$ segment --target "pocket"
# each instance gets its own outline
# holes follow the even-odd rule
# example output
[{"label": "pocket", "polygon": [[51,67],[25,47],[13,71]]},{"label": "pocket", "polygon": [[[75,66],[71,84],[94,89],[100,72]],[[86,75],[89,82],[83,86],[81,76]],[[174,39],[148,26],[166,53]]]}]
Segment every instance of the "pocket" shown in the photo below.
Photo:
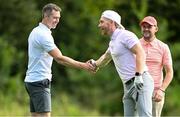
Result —
[{"label": "pocket", "polygon": [[47,79],[45,79],[41,81],[42,85],[46,88],[50,88],[50,81]]}]

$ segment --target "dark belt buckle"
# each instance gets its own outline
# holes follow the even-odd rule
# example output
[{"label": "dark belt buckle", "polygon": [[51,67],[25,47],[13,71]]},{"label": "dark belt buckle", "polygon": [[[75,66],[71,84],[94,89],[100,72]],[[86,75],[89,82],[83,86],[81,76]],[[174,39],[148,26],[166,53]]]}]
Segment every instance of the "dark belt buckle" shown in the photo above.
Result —
[{"label": "dark belt buckle", "polygon": [[127,85],[131,84],[134,80],[136,78],[134,77],[132,78],[125,83]]}]

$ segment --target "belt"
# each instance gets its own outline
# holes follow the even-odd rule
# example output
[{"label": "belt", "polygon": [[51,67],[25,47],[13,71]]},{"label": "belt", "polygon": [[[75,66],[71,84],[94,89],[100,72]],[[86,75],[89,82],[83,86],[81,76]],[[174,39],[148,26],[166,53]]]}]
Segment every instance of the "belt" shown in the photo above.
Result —
[{"label": "belt", "polygon": [[127,85],[132,84],[130,83],[134,82],[135,77],[132,78],[126,82],[124,83]]},{"label": "belt", "polygon": [[[124,83],[127,85],[132,84],[130,83],[134,82],[135,77],[132,77],[131,79]],[[148,71],[144,71],[143,74],[147,72]]]}]

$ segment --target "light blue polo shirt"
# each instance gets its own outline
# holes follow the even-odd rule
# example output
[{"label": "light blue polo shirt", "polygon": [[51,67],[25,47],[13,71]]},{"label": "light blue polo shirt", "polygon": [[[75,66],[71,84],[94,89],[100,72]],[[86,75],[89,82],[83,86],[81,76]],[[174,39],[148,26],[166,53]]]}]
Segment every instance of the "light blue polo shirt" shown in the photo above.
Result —
[{"label": "light blue polo shirt", "polygon": [[48,53],[50,51],[57,47],[56,46],[54,42],[54,40],[51,34],[51,30],[45,25],[41,23],[39,23],[39,26],[35,27],[30,34],[28,40],[28,69],[26,73],[25,82],[32,82],[39,81],[45,79],[49,79],[50,81],[52,77],[51,70],[53,59]]},{"label": "light blue polo shirt", "polygon": [[125,82],[129,80],[131,78],[135,76],[136,63],[136,59],[134,54],[132,53],[130,49],[136,44],[140,42],[139,41],[136,35],[133,33],[127,30],[120,29],[116,29],[113,34],[112,34],[110,43],[109,44],[108,53],[109,51],[111,55],[117,71],[119,75],[123,82]]}]

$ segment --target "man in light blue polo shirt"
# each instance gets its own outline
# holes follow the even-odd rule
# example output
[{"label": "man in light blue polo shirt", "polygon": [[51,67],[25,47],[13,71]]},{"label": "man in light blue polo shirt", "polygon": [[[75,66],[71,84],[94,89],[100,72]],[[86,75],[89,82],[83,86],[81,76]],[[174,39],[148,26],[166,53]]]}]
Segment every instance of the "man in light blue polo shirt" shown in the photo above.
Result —
[{"label": "man in light blue polo shirt", "polygon": [[124,104],[124,116],[135,116],[136,114],[136,110],[135,112],[136,108],[139,116],[148,117],[152,116],[152,102],[153,84],[153,80],[152,78],[147,71],[147,68],[145,64],[145,54],[139,41],[136,35],[133,33],[129,31],[124,29],[124,28],[121,24],[121,19],[120,15],[116,12],[111,10],[107,10],[102,13],[101,18],[100,18],[98,27],[100,28],[102,35],[109,35],[111,38],[108,49],[107,50],[99,59],[93,62],[93,59],[89,61],[92,65],[94,63],[97,67],[101,67],[109,63],[112,59],[114,63],[117,71],[123,83],[124,89],[123,106]]},{"label": "man in light blue polo shirt", "polygon": [[87,63],[76,61],[66,56],[62,55],[61,51],[58,49],[54,42],[54,40],[51,34],[51,30],[49,29],[55,29],[58,23],[59,23],[60,15],[60,11],[61,11],[60,7],[55,4],[49,3],[43,7],[42,14],[42,22],[38,24],[40,25],[36,27],[35,27],[30,34],[28,40],[28,68],[26,74],[25,81],[25,85],[30,98],[30,109],[32,117],[36,116],[41,117],[46,117],[50,116],[51,108],[51,103],[50,82],[52,77],[51,70],[53,59],[55,59],[58,63],[66,66],[78,68],[94,72],[95,70],[94,66],[93,66],[87,62]]}]

